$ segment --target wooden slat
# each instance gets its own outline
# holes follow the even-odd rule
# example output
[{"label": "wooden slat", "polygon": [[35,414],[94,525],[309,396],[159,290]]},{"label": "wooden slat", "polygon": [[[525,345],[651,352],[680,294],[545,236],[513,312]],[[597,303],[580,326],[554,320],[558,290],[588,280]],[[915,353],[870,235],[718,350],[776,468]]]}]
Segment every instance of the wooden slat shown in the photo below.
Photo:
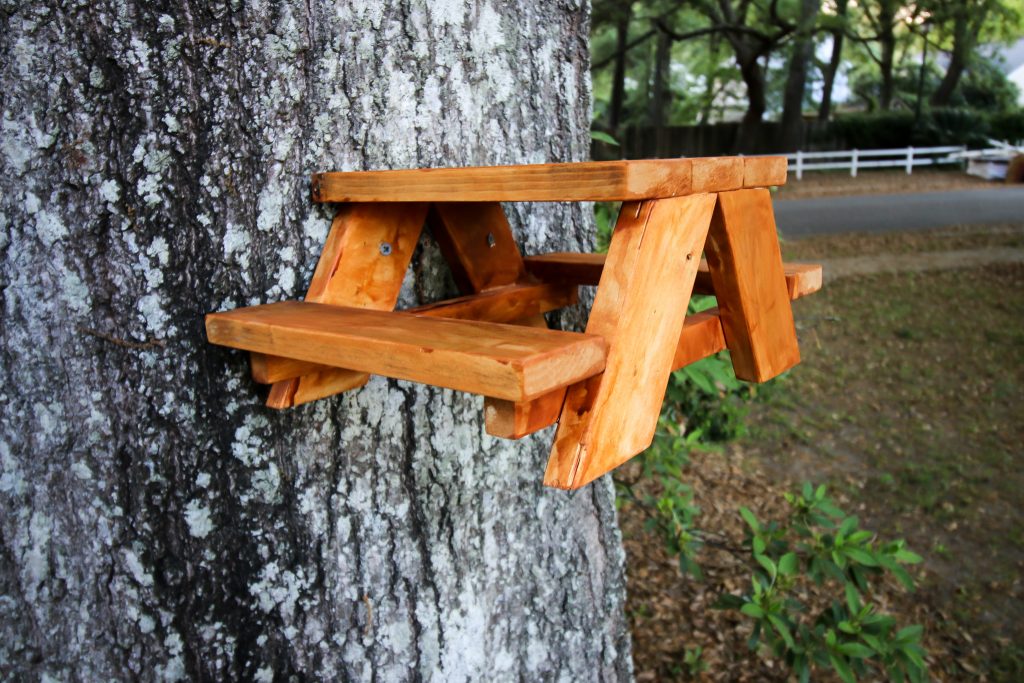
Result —
[{"label": "wooden slat", "polygon": [[743,188],[761,188],[784,185],[787,179],[788,161],[784,156],[772,156],[768,157],[744,157],[744,175]]},{"label": "wooden slat", "polygon": [[206,318],[207,337],[211,343],[413,381],[511,400],[529,400],[600,372],[604,367],[607,344],[600,336],[511,325],[424,317],[398,312],[387,312],[302,302],[284,302],[209,314]]},{"label": "wooden slat", "polygon": [[422,169],[319,173],[312,180],[312,200],[319,202],[468,202],[539,201],[631,201],[643,199],[672,197],[701,192],[715,192],[785,183],[786,161],[785,157],[759,157],[755,158],[701,158],[562,163],[512,166]]},{"label": "wooden slat", "polygon": [[780,253],[769,191],[764,188],[723,193],[719,194],[705,250],[721,317],[726,340],[737,377],[749,381],[764,382],[797,364],[800,359],[789,294]]},{"label": "wooden slat", "polygon": [[[541,315],[547,312],[575,304],[577,300],[577,290],[574,285],[543,284],[510,285],[489,290],[480,294],[457,298],[410,309],[403,312],[419,316],[471,320],[499,323],[518,323],[525,317]],[[295,377],[334,370],[324,366],[288,358],[277,358],[273,364],[268,364],[263,354],[253,353],[252,358],[252,370],[254,379],[261,383],[271,383]]]},{"label": "wooden slat", "polygon": [[[521,255],[502,207],[496,203],[462,203],[444,202],[434,204],[428,218],[431,230],[451,268],[455,280],[463,292],[488,292],[497,287],[509,286],[534,281],[526,274]],[[519,438],[527,433],[516,430],[540,420],[556,421],[562,405],[555,400],[516,402],[487,397],[484,402],[485,428],[489,434],[506,438]],[[516,323],[542,329],[548,329],[542,310],[520,316]]]},{"label": "wooden slat", "polygon": [[[561,252],[526,257],[524,261],[527,272],[542,281],[546,282],[593,286],[598,284],[606,256],[602,254],[592,254]],[[822,285],[822,268],[820,264],[783,263],[783,269],[790,298],[794,300],[820,290]],[[704,258],[699,265],[694,287],[694,294],[714,294],[713,284],[707,262]]]},{"label": "wooden slat", "polygon": [[715,202],[714,194],[701,194],[675,199],[623,204],[587,327],[588,334],[597,334],[607,339],[610,347],[604,373],[569,387],[545,476],[545,484],[561,488],[578,488],[644,450],[652,441],[698,265],[701,247],[705,241]]},{"label": "wooden slat", "polygon": [[[366,204],[353,204],[339,207],[306,295],[305,301],[380,310],[394,309],[404,276],[426,218],[427,204],[378,205]],[[255,356],[253,366],[253,376],[257,381],[283,376],[289,378],[273,383],[266,402],[269,407],[283,409],[362,386],[369,378],[365,373],[336,368],[319,368],[300,377],[293,376],[294,360]]]},{"label": "wooden slat", "polygon": [[721,351],[726,348],[724,335],[717,308],[713,308],[706,311],[688,315],[683,326],[672,362],[672,370],[674,371],[703,359]]}]

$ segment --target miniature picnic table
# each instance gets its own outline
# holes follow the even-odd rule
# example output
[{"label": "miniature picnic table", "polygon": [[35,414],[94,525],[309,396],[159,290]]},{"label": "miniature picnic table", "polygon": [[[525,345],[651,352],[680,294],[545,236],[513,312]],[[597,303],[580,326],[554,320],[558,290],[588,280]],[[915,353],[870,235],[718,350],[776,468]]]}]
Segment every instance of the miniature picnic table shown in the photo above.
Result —
[{"label": "miniature picnic table", "polygon": [[[253,379],[271,385],[268,406],[286,408],[360,387],[374,374],[485,395],[485,430],[496,437],[518,438],[559,423],[543,483],[568,490],[581,487],[647,448],[652,442],[670,372],[727,348],[738,378],[761,383],[796,365],[800,359],[790,301],[821,288],[821,266],[782,263],[768,186],[785,184],[785,157],[728,157],[569,163],[517,166],[319,173],[312,177],[312,200],[339,205],[304,301],[273,303],[207,315],[206,326],[209,342],[251,352]],[[500,201],[622,201],[608,254],[555,253],[522,258]],[[424,224],[428,224],[464,296],[403,311],[394,311],[402,282]],[[549,330],[543,314],[575,303],[580,285],[598,286],[585,333]],[[715,294],[718,308],[686,316],[692,293]]]}]

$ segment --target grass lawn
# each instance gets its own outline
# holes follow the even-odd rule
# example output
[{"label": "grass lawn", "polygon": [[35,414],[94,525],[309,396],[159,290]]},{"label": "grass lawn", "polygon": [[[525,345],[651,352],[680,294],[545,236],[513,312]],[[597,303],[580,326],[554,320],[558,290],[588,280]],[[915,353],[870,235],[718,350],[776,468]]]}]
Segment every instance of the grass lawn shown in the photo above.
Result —
[{"label": "grass lawn", "polygon": [[[734,509],[743,504],[767,514],[778,509],[778,492],[805,480],[829,484],[847,511],[859,515],[863,526],[886,538],[903,537],[925,560],[917,594],[892,597],[891,610],[905,622],[924,623],[932,676],[940,680],[1024,680],[1024,406],[1024,263],[968,269],[871,275],[840,279],[794,306],[804,362],[771,385],[751,407],[747,435],[718,455],[695,459],[689,470],[703,513],[697,526],[742,539]],[[622,512],[630,561],[630,596],[638,672],[650,678],[688,678],[680,650],[700,643],[711,668],[705,678],[736,681],[745,670],[752,681],[779,674],[743,652],[743,623],[706,615],[707,586],[685,577],[642,530],[643,511],[627,505]],[[816,238],[783,245],[788,260],[943,249],[1020,244],[1024,225],[900,235]],[[729,587],[730,576],[711,572],[707,580]]]}]

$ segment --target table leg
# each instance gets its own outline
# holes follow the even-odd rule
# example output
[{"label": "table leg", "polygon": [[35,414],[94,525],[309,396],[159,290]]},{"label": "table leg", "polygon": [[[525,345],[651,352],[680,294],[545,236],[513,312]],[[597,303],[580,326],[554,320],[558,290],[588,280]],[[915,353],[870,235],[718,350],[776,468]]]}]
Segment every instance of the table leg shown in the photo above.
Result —
[{"label": "table leg", "polygon": [[698,194],[675,198],[623,204],[613,236],[586,331],[604,336],[610,346],[605,372],[568,388],[544,483],[559,488],[579,488],[644,450],[652,441],[707,233],[716,201],[715,194]]}]

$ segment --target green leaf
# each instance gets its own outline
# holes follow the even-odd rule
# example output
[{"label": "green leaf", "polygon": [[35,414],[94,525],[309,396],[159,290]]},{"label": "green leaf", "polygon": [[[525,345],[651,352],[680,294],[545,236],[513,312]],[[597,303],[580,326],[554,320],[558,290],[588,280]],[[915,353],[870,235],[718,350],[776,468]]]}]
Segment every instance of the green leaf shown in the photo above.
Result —
[{"label": "green leaf", "polygon": [[848,656],[860,659],[866,659],[871,657],[875,654],[873,650],[865,645],[854,642],[850,642],[846,643],[843,643],[838,646],[839,651]]},{"label": "green leaf", "polygon": [[752,541],[752,545],[755,555],[761,555],[765,552],[766,548],[766,543],[764,539],[760,536],[755,536]]},{"label": "green leaf", "polygon": [[922,562],[922,557],[908,550],[901,548],[895,552],[893,556],[896,561],[905,564],[917,564]]},{"label": "green leaf", "polygon": [[844,519],[840,525],[839,532],[844,537],[849,535],[858,525],[859,521],[856,516],[851,516]]},{"label": "green leaf", "polygon": [[921,653],[921,647],[914,645],[909,645],[902,648],[901,651],[919,670],[925,670],[926,666]]},{"label": "green leaf", "polygon": [[844,552],[847,557],[863,565],[874,567],[880,565],[873,553],[859,548],[847,548]]},{"label": "green leaf", "polygon": [[783,639],[790,650],[795,649],[795,643],[790,631],[784,621],[779,617],[773,614],[769,613],[767,617],[771,624]]},{"label": "green leaf", "polygon": [[856,683],[856,680],[851,670],[845,660],[840,656],[830,653],[829,659],[832,666],[841,679],[846,683]]},{"label": "green leaf", "polygon": [[739,609],[742,613],[747,615],[756,619],[760,619],[764,618],[765,614],[764,610],[759,606],[753,603],[746,603]]},{"label": "green leaf", "polygon": [[857,627],[853,625],[850,621],[844,620],[839,622],[837,626],[840,630],[844,632],[852,635],[856,635],[858,631]]},{"label": "green leaf", "polygon": [[905,627],[896,633],[895,640],[900,643],[918,641],[921,637],[923,633],[923,625],[918,624]]},{"label": "green leaf", "polygon": [[802,495],[805,500],[810,501],[814,496],[814,490],[811,483],[808,481],[804,481],[802,487]]},{"label": "green leaf", "polygon": [[598,131],[591,131],[591,136],[592,140],[603,142],[615,146],[619,146],[620,143],[616,140],[610,135],[604,132]]},{"label": "green leaf", "polygon": [[855,586],[849,583],[845,583],[845,594],[847,605],[851,614],[852,615],[860,612],[861,606],[859,598],[859,594]]},{"label": "green leaf", "polygon": [[747,507],[740,507],[739,511],[743,519],[754,532],[760,531],[760,525],[752,512]]},{"label": "green leaf", "polygon": [[826,486],[823,484],[818,486],[817,490],[815,492],[815,499],[820,502],[824,500],[827,491]]},{"label": "green leaf", "polygon": [[789,576],[795,573],[798,567],[798,558],[795,552],[789,552],[781,557],[778,563],[778,570],[781,575],[785,576]]},{"label": "green leaf", "polygon": [[756,555],[755,558],[758,563],[767,571],[769,576],[773,579],[777,576],[778,569],[773,561],[764,555]]}]

